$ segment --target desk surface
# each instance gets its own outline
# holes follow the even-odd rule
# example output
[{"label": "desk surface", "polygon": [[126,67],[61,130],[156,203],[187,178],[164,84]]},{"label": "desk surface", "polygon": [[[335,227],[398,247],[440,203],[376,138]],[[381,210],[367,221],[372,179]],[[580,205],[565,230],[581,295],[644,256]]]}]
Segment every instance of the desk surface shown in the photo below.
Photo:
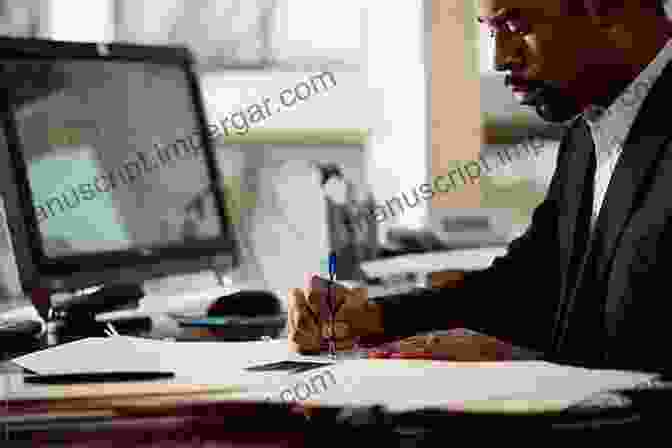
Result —
[{"label": "desk surface", "polygon": [[[0,384],[3,384],[4,381],[10,381],[10,377],[13,382],[20,381],[22,382],[23,370],[18,366],[10,362],[0,363]],[[586,409],[595,408],[601,406],[606,406],[615,407],[626,408],[627,403],[622,401],[618,402],[619,398],[612,395],[606,395],[599,399],[595,399],[590,403],[586,403],[585,407]],[[447,426],[445,425],[449,422],[444,422],[438,425],[437,422],[445,417],[437,414],[436,412],[430,412],[429,419],[428,421],[431,421],[434,429],[432,430],[446,431]],[[364,427],[373,428],[382,433],[383,432],[389,436],[392,430],[387,423],[382,422],[377,426],[370,423],[371,422],[364,424]],[[393,444],[391,446],[399,446],[398,443],[404,439],[398,431],[391,440]],[[415,427],[416,432],[417,431],[418,423],[418,417],[409,418],[409,423],[408,423],[411,427]],[[339,428],[333,425],[334,419],[333,421],[332,419],[330,424],[325,427],[324,431],[328,430],[335,431]],[[311,415],[320,415],[321,410],[310,409]],[[330,418],[334,417],[333,411],[328,409],[324,411],[331,416]],[[189,428],[192,432],[194,429],[194,422],[192,421]],[[366,418],[371,419],[373,414],[368,413]],[[286,432],[286,437],[290,437],[291,430]],[[287,418],[287,415],[280,413],[277,414],[280,416],[285,416],[282,418]],[[354,413],[352,418],[359,419],[356,413]],[[257,426],[260,420],[250,419],[255,421]],[[547,429],[550,429],[550,426],[547,422],[546,425]],[[301,446],[301,444],[297,445],[286,445],[289,446]],[[457,426],[459,426],[463,423],[456,423]],[[186,445],[189,446],[202,446],[200,445]],[[297,429],[300,426],[292,426]],[[262,431],[266,430],[266,428],[261,428]],[[450,430],[460,429],[459,427]],[[199,418],[197,415],[193,418]],[[360,425],[363,423],[359,422],[358,425]],[[270,446],[278,446],[276,445],[267,445]],[[275,428],[274,431],[279,428]],[[278,433],[281,431],[275,431]],[[0,421],[0,426],[2,426],[1,423]],[[262,446],[267,446],[265,445],[259,445]],[[291,423],[293,425],[296,423]],[[329,425],[332,425],[330,428]],[[252,414],[255,415],[259,414]]]},{"label": "desk surface", "polygon": [[363,262],[361,266],[365,273],[371,277],[386,277],[403,273],[427,274],[442,271],[466,271],[486,269],[496,257],[505,255],[508,249],[504,246],[483,247],[485,248],[439,251],[416,254],[410,254],[401,256]]}]

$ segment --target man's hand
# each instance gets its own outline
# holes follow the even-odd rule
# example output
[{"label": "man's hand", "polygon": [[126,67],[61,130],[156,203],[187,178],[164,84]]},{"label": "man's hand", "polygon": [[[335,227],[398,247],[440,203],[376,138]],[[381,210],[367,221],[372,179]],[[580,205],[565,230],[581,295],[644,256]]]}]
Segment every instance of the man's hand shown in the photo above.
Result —
[{"label": "man's hand", "polygon": [[[310,288],[290,290],[288,299],[288,339],[292,350],[303,353],[314,353],[320,351],[321,341],[330,336],[331,324],[328,314],[324,312],[326,297],[323,290]],[[341,286],[333,287],[333,293],[335,295],[336,311],[334,322],[336,349],[343,350],[352,348],[358,337],[383,334],[381,307],[368,302],[367,290],[363,288],[348,288]]]}]

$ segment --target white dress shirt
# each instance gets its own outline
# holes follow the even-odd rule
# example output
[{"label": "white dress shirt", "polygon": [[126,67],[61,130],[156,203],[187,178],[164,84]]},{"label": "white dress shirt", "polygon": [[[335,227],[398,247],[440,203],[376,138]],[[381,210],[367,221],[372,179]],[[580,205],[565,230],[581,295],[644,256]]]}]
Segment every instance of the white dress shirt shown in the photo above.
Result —
[{"label": "white dress shirt", "polygon": [[658,78],[664,68],[672,59],[672,39],[670,39],[653,60],[609,107],[605,109],[598,106],[591,106],[584,111],[583,117],[590,128],[595,148],[597,165],[595,176],[593,209],[591,219],[591,232],[594,227],[605,197],[610,180],[623,148],[623,145],[642,104],[649,92],[651,87]]}]

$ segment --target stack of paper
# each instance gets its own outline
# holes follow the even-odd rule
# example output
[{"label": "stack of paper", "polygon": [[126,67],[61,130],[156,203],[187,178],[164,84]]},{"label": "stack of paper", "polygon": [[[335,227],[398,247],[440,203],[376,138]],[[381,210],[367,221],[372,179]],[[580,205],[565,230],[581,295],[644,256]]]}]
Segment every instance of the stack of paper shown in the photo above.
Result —
[{"label": "stack of paper", "polygon": [[618,371],[598,371],[559,365],[539,361],[523,362],[481,362],[477,363],[409,360],[394,360],[380,359],[347,361],[331,368],[337,384],[310,397],[310,401],[320,404],[337,406],[354,404],[366,406],[383,404],[393,411],[403,411],[433,407],[460,410],[507,410],[516,411],[562,410],[595,394],[639,385],[655,376],[650,374]]},{"label": "stack of paper", "polygon": [[[175,379],[161,382],[176,384],[190,384],[239,387],[248,391],[263,392],[264,396],[278,395],[275,391],[282,390],[295,379],[289,372],[254,373],[245,371],[246,367],[288,359],[297,356],[290,352],[286,341],[222,342],[175,342],[119,336],[107,338],[88,338],[26,355],[12,360],[17,364],[39,374],[81,373],[85,372],[154,371],[175,372]],[[46,392],[47,386],[14,385],[9,395],[13,398],[24,397],[38,397]]]},{"label": "stack of paper", "polygon": [[[535,361],[491,362],[457,362],[379,359],[347,359],[299,374],[284,372],[249,372],[246,367],[302,357],[289,351],[286,341],[256,342],[169,342],[126,337],[87,339],[17,358],[13,362],[41,374],[116,371],[168,370],[176,373],[174,383],[240,387],[246,389],[245,393],[231,395],[232,399],[244,398],[280,401],[297,401],[336,406],[382,405],[394,411],[400,411],[431,407],[436,408],[480,410],[557,410],[564,409],[597,393],[636,386],[651,379],[657,375],[632,372],[591,370]],[[25,386],[9,395],[15,397],[44,393],[46,386]]]}]

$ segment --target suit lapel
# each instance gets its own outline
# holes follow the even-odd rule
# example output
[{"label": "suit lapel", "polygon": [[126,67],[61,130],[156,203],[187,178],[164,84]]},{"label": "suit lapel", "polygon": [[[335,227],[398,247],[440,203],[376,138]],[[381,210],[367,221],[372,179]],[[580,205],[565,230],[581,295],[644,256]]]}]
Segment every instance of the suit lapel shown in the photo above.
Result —
[{"label": "suit lapel", "polygon": [[670,135],[670,125],[666,122],[669,115],[669,99],[672,94],[672,64],[668,64],[657,81],[652,87],[640,109],[626,140],[621,154],[614,171],[593,235],[596,267],[596,279],[601,279],[606,272],[622,234],[634,210],[640,202],[650,180],[653,168]]},{"label": "suit lapel", "polygon": [[575,249],[575,234],[577,230],[577,220],[586,182],[589,160],[581,127],[582,123],[576,123],[569,129],[568,136],[571,154],[568,166],[566,189],[564,193],[564,214],[559,217],[559,237],[561,248],[565,248],[560,300],[553,337],[553,346],[557,353],[561,350],[569,322],[567,318],[572,309],[576,293],[591,282],[598,281],[603,278],[630,217],[641,199],[655,164],[671,133],[670,125],[666,123],[669,105],[667,100],[672,97],[672,62],[665,68],[650,90],[635,119],[626,139],[622,153],[616,166],[602,207],[588,246],[588,251],[595,269],[578,273],[577,283],[568,283],[570,271],[578,266],[570,266]]}]

